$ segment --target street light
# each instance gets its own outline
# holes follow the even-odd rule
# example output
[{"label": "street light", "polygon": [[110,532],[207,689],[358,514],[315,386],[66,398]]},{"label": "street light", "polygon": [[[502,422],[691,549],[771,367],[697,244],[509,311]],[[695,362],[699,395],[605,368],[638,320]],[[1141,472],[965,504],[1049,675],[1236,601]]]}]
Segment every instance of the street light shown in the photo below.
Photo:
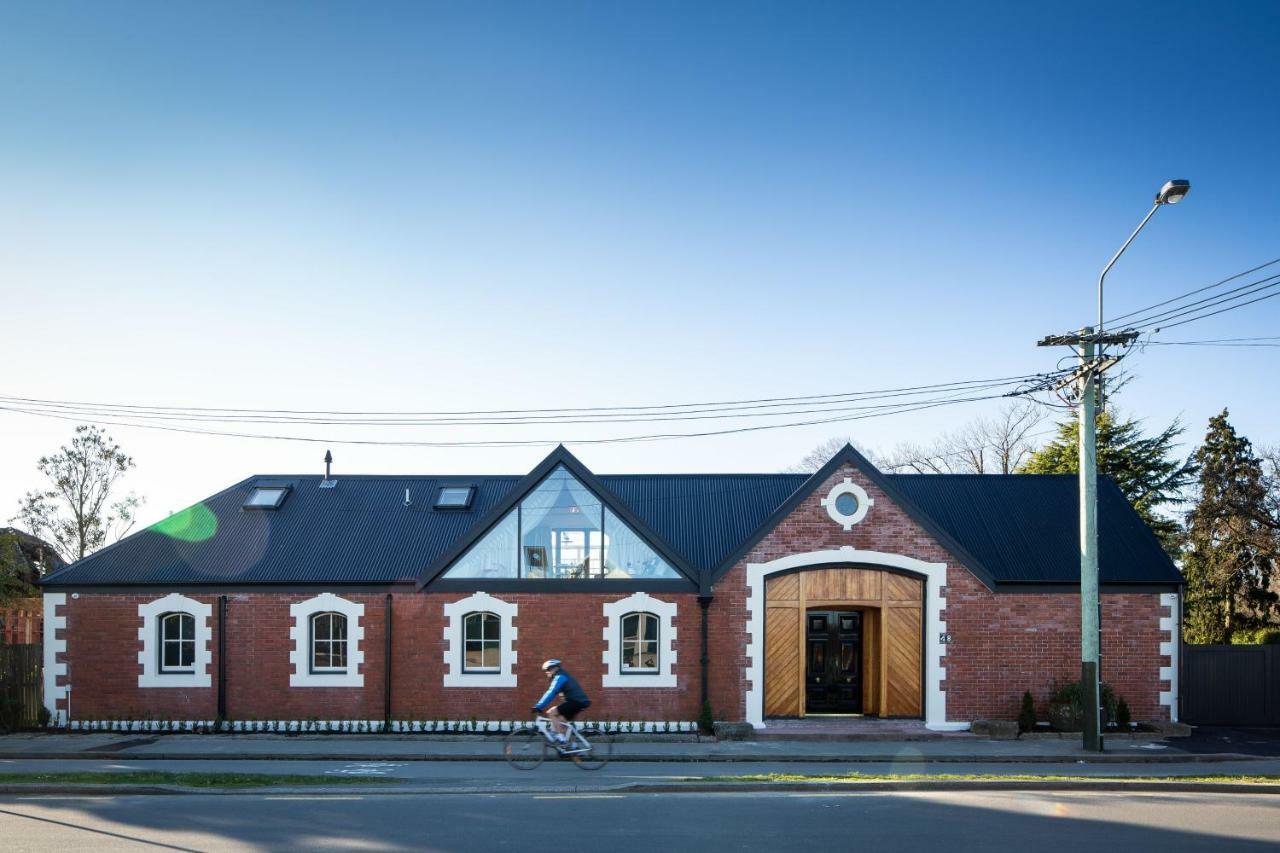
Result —
[{"label": "street light", "polygon": [[1100,659],[1100,599],[1098,582],[1096,416],[1095,383],[1096,379],[1095,342],[1101,358],[1103,343],[1103,289],[1105,276],[1151,218],[1162,205],[1179,203],[1187,194],[1191,186],[1187,180],[1170,180],[1160,188],[1150,211],[1101,272],[1098,281],[1098,320],[1096,329],[1085,328],[1081,333],[1079,354],[1081,362],[1079,431],[1081,609],[1083,745],[1086,750],[1102,751],[1099,669]]}]

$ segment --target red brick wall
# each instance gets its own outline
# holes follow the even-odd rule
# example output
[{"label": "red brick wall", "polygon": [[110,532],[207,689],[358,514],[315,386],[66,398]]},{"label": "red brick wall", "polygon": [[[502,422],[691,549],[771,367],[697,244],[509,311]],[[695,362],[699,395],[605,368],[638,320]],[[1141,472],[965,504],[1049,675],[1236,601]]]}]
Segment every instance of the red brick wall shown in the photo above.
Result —
[{"label": "red brick wall", "polygon": [[[1079,597],[1065,594],[993,594],[859,471],[848,468],[833,475],[760,542],[715,587],[709,626],[711,704],[719,720],[745,717],[746,617],[745,563],[765,562],[790,554],[849,546],[949,564],[944,620],[954,639],[943,659],[948,720],[1015,717],[1023,690],[1030,689],[1042,704],[1055,683],[1079,677]],[[443,688],[446,619],[442,607],[465,594],[397,593],[394,598],[393,717],[403,719],[522,719],[546,684],[538,666],[546,657],[562,657],[593,699],[593,719],[693,720],[700,713],[700,613],[693,594],[657,596],[677,603],[677,688],[602,689],[605,605],[628,592],[610,594],[499,593],[498,598],[518,604],[517,688]],[[315,593],[241,593],[228,597],[228,715],[233,719],[381,719],[383,710],[384,594],[343,594],[365,604],[363,688],[289,687],[290,605]],[[73,720],[118,716],[212,719],[216,712],[216,688],[138,688],[138,605],[162,595],[83,595],[66,605]],[[1159,667],[1170,662],[1159,656],[1159,595],[1153,594],[1104,595],[1103,675],[1128,702],[1135,719],[1167,719],[1167,709],[1158,705]],[[862,486],[875,501],[866,518],[847,533],[830,519],[819,500],[846,475]],[[194,595],[198,601],[214,604],[211,676],[217,675],[216,595]]]},{"label": "red brick wall", "polygon": [[[677,688],[602,688],[605,618],[602,605],[628,594],[499,594],[495,597],[520,606],[516,619],[517,688],[442,687],[446,646],[444,605],[466,594],[396,594],[393,599],[392,712],[395,719],[523,719],[547,685],[539,664],[548,657],[561,657],[592,699],[591,719],[692,720],[699,714],[700,613],[695,594],[659,595],[660,600],[677,602]],[[384,593],[340,594],[345,599],[364,603],[363,687],[290,687],[290,604],[313,597],[312,592],[231,594],[228,601],[227,710],[230,720],[382,719],[384,704]],[[163,596],[157,592],[138,595],[85,593],[65,605],[73,719],[131,718],[212,719],[216,716],[217,649],[217,595],[191,595],[195,600],[212,604],[210,688],[138,688],[139,605]]]},{"label": "red brick wall", "polygon": [[[711,631],[711,699],[717,718],[745,716],[746,669],[746,564],[767,562],[790,554],[850,547],[908,556],[928,562],[949,564],[943,619],[953,640],[944,657],[947,718],[952,721],[1016,718],[1023,691],[1030,689],[1042,705],[1055,684],[1080,677],[1079,596],[1066,594],[994,594],[861,472],[850,466],[832,475],[766,536],[715,587]],[[1168,709],[1158,705],[1158,692],[1170,686],[1158,680],[1158,669],[1170,661],[1160,655],[1159,594],[1104,595],[1103,677],[1129,702],[1134,719],[1168,719]],[[847,532],[831,520],[820,500],[846,476],[862,487],[874,501],[866,517]]]}]

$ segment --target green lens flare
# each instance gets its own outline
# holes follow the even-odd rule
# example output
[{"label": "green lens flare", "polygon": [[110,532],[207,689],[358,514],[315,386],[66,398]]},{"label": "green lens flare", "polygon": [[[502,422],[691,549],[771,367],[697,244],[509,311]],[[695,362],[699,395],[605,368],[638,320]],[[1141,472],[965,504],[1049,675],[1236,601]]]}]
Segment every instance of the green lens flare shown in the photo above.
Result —
[{"label": "green lens flare", "polygon": [[203,504],[198,504],[174,514],[152,526],[152,530],[175,539],[187,542],[200,542],[208,539],[216,533],[218,524],[215,514]]}]

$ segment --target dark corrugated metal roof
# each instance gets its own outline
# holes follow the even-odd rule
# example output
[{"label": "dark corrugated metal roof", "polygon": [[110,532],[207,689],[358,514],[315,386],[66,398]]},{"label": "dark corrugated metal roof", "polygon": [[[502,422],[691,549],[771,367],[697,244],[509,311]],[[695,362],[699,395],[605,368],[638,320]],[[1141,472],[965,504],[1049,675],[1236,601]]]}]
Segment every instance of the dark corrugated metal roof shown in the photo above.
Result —
[{"label": "dark corrugated metal roof", "polygon": [[[320,476],[249,478],[199,504],[45,578],[46,586],[155,584],[378,583],[412,580],[455,545],[523,479],[515,476],[340,476],[334,489],[319,489]],[[1074,477],[1024,475],[1010,476],[896,475],[887,478],[1000,582],[1071,583],[1078,579],[1076,491]],[[597,479],[686,562],[708,577],[810,478],[800,474],[726,475],[603,475]],[[1153,536],[1109,480],[1099,479],[1102,580],[1108,583],[1177,583],[1180,577]],[[291,491],[278,511],[242,509],[250,489],[265,482],[289,484]],[[470,511],[432,509],[439,485],[473,483],[477,491]],[[404,507],[405,488],[409,488],[413,505]]]},{"label": "dark corrugated metal roof", "polygon": [[[1079,483],[1076,475],[887,475],[887,479],[988,569],[1000,583],[1079,583]],[[1181,583],[1181,576],[1152,533],[1110,478],[1098,477],[1099,570],[1101,583]]]}]

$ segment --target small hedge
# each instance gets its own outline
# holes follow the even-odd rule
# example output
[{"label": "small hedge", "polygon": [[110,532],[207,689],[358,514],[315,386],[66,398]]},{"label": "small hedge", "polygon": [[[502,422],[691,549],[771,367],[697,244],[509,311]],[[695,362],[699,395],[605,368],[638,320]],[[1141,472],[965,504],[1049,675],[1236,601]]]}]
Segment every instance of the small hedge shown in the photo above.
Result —
[{"label": "small hedge", "polygon": [[1280,627],[1271,626],[1260,628],[1239,630],[1232,633],[1231,640],[1232,645],[1280,645]]}]

